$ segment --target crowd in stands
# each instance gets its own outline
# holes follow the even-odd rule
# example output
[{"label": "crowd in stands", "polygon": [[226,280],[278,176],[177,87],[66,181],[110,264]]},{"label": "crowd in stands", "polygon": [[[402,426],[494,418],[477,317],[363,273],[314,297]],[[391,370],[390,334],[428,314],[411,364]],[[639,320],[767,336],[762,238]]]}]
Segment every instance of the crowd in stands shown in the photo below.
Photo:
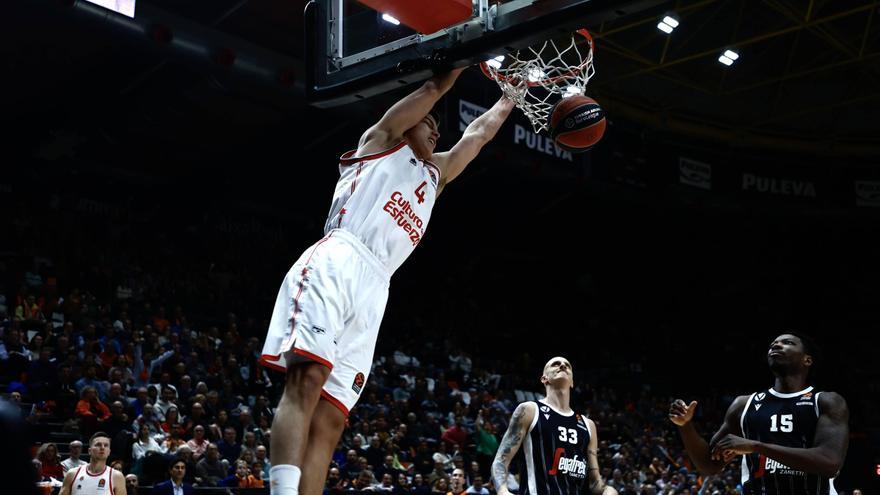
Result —
[{"label": "crowd in stands", "polygon": [[[27,414],[32,426],[55,422],[71,439],[62,456],[56,443],[41,438],[33,460],[41,477],[61,479],[66,471],[83,464],[83,441],[99,430],[112,438],[111,464],[124,472],[130,485],[157,486],[175,478],[196,486],[264,487],[268,479],[271,424],[281,379],[257,363],[261,346],[258,337],[240,332],[236,315],[228,314],[224,325],[203,327],[189,320],[182,307],[167,308],[132,299],[128,290],[120,289],[112,300],[99,300],[88,291],[74,288],[64,293],[30,272],[19,289],[2,308],[0,360],[8,400],[33,404]],[[480,357],[450,346],[440,349],[424,348],[422,353],[398,350],[378,355],[360,403],[351,411],[346,429],[329,467],[327,493],[357,490],[421,493],[494,494],[489,468],[509,417],[525,391],[506,388],[524,380],[498,374],[481,367]],[[736,462],[717,478],[701,479],[684,458],[673,428],[666,419],[667,399],[643,391],[629,396],[579,380],[574,395],[576,407],[597,421],[600,437],[600,462],[603,477],[622,494],[685,493],[735,493],[738,482]]]},{"label": "crowd in stands", "polygon": [[[205,487],[266,487],[269,481],[271,424],[283,377],[257,364],[274,293],[257,305],[250,297],[256,284],[276,289],[280,271],[258,276],[261,264],[224,259],[199,270],[187,268],[203,261],[180,246],[189,243],[226,243],[218,252],[238,252],[222,234],[215,238],[205,234],[176,240],[158,233],[147,242],[131,232],[103,234],[109,223],[49,220],[67,212],[46,210],[43,216],[18,212],[12,237],[30,241],[23,251],[49,253],[49,258],[28,257],[26,264],[0,259],[0,382],[4,401],[20,404],[32,433],[35,477],[60,479],[66,471],[84,464],[87,439],[98,430],[112,437],[110,463],[125,474],[129,492],[154,485],[158,494],[172,483]],[[446,340],[421,310],[390,304],[372,371],[329,465],[325,494],[358,491],[428,494],[493,494],[495,489],[488,469],[515,405],[541,389],[538,377],[546,356],[499,356],[463,331]],[[675,427],[666,419],[670,397],[625,378],[614,383],[588,366],[590,356],[611,353],[606,348],[572,352],[576,384],[571,406],[596,421],[600,440],[599,459],[603,477],[622,494],[733,494],[739,491],[739,461],[732,462],[721,474],[706,479],[698,475],[685,456]],[[716,429],[731,398],[707,391],[699,409],[701,430],[707,434]],[[265,257],[278,260],[294,251],[283,242]],[[455,302],[429,300],[447,314],[455,314]],[[508,485],[515,491],[521,481],[516,466]],[[624,356],[627,368],[639,368],[638,356]],[[393,326],[405,320],[408,332]]]}]

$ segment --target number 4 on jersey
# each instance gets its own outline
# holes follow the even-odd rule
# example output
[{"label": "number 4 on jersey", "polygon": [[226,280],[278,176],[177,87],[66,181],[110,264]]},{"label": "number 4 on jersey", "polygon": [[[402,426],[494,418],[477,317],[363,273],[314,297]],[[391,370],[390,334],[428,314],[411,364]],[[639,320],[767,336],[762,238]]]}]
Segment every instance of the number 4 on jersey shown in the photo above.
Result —
[{"label": "number 4 on jersey", "polygon": [[425,193],[424,189],[427,185],[427,181],[423,181],[418,187],[415,191],[415,195],[418,199],[418,203],[420,204],[424,203],[425,199]]}]

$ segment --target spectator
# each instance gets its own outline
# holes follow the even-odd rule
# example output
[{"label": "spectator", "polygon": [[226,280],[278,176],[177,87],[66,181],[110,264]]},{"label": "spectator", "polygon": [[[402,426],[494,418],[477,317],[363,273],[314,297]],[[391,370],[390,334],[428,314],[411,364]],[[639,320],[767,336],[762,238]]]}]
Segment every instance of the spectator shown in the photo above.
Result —
[{"label": "spectator", "polygon": [[80,459],[83,443],[77,439],[69,443],[69,457],[61,463],[64,473],[72,469],[74,469],[87,464],[88,463]]},{"label": "spectator", "polygon": [[127,429],[130,423],[128,415],[124,411],[124,406],[122,402],[117,400],[111,403],[110,406],[111,416],[103,424],[102,428],[112,440],[119,432]]},{"label": "spectator", "polygon": [[264,482],[258,479],[251,474],[248,464],[243,459],[235,462],[235,474],[232,475],[223,480],[221,486],[244,488],[264,488]]},{"label": "spectator", "polygon": [[449,494],[454,495],[459,495],[465,492],[465,474],[464,470],[460,468],[454,469],[450,478],[449,489]]},{"label": "spectator", "polygon": [[449,491],[449,484],[447,478],[438,478],[432,485],[431,493],[438,495],[448,495]]},{"label": "spectator", "polygon": [[227,465],[220,459],[218,449],[216,444],[211,443],[207,446],[204,457],[196,465],[197,477],[201,479],[200,485],[209,486],[219,486],[219,483],[226,477]]},{"label": "spectator", "polygon": [[78,393],[82,394],[84,388],[91,387],[96,390],[98,398],[105,401],[109,392],[110,384],[97,378],[97,365],[93,363],[87,363],[84,376],[76,382],[76,388]]},{"label": "spectator", "polygon": [[392,483],[396,478],[401,471],[396,468],[394,456],[390,455],[386,455],[383,464],[375,469],[374,471],[377,477],[382,478],[386,473],[390,475]]},{"label": "spectator", "polygon": [[132,425],[133,431],[139,431],[141,426],[146,426],[153,435],[161,435],[164,431],[161,426],[161,422],[155,414],[155,410],[153,405],[148,403],[144,406],[142,414],[135,419]]},{"label": "spectator", "polygon": [[429,495],[431,491],[430,486],[426,483],[423,475],[419,473],[414,474],[412,483],[410,488],[410,492],[414,495]]},{"label": "spectator", "polygon": [[132,456],[135,461],[143,459],[149,451],[150,452],[161,453],[162,449],[153,437],[150,429],[146,425],[142,425],[139,430],[137,440],[132,447]]},{"label": "spectator", "polygon": [[160,422],[160,426],[161,430],[165,433],[171,433],[175,425],[179,425],[180,421],[179,412],[177,407],[172,405],[172,406],[168,408],[165,414],[165,419]]},{"label": "spectator", "polygon": [[126,495],[137,495],[138,491],[138,475],[131,473],[125,476],[126,486]]},{"label": "spectator", "polygon": [[462,428],[463,418],[459,415],[455,416],[454,424],[443,433],[441,438],[447,445],[447,447],[452,447],[456,445],[464,445],[467,438],[467,432]]},{"label": "spectator", "polygon": [[96,389],[92,386],[83,386],[81,393],[81,398],[76,407],[75,415],[79,420],[81,424],[81,428],[85,436],[89,436],[96,431],[99,424],[110,418],[111,414],[110,410],[104,403],[99,400]]},{"label": "spectator", "polygon": [[38,450],[36,459],[40,465],[40,475],[44,478],[50,477],[60,481],[64,479],[64,469],[62,465],[60,456],[54,443],[43,443]]},{"label": "spectator", "polygon": [[323,492],[324,495],[339,495],[349,488],[349,481],[342,477],[339,468],[333,466],[328,472],[327,480],[325,484],[325,488]]},{"label": "spectator", "polygon": [[186,475],[186,464],[182,459],[177,459],[171,463],[169,470],[169,479],[154,486],[151,494],[156,495],[191,495],[194,493],[193,486],[189,483],[183,482]]},{"label": "spectator", "polygon": [[191,450],[196,461],[200,460],[204,454],[209,442],[205,437],[205,427],[202,425],[196,425],[193,430],[193,438],[188,441],[187,445]]},{"label": "spectator", "polygon": [[380,492],[387,493],[391,493],[394,488],[394,483],[392,475],[390,472],[386,472],[382,474],[380,483],[375,487],[375,491]]},{"label": "spectator", "polygon": [[483,484],[482,476],[476,475],[478,476],[474,476],[473,484],[466,490],[466,494],[481,495],[490,495],[489,491]]},{"label": "spectator", "polygon": [[349,488],[349,491],[375,491],[375,486],[377,483],[371,470],[367,469],[363,469],[352,482]]},{"label": "spectator", "polygon": [[186,445],[186,441],[182,437],[182,425],[176,424],[172,427],[171,432],[165,440],[161,443],[162,452],[168,454],[175,454],[179,448]]},{"label": "spectator", "polygon": [[401,472],[398,475],[395,481],[392,492],[396,495],[405,495],[410,493],[410,485],[407,477],[405,473]]},{"label": "spectator", "polygon": [[227,461],[231,464],[237,460],[242,450],[242,446],[236,442],[236,430],[230,426],[223,429],[223,439],[217,443],[217,445],[221,458]]},{"label": "spectator", "polygon": [[256,461],[262,463],[263,467],[263,473],[261,479],[268,481],[270,479],[269,474],[271,464],[266,447],[261,445],[256,448],[255,453]]},{"label": "spectator", "polygon": [[165,421],[168,410],[173,407],[177,411],[177,406],[175,402],[176,396],[176,390],[170,385],[161,385],[161,398],[155,402],[155,411],[157,416],[160,421]]},{"label": "spectator", "polygon": [[438,479],[448,479],[448,475],[444,467],[444,463],[436,459],[434,465],[434,469],[428,476],[428,484],[432,487],[434,487]]}]

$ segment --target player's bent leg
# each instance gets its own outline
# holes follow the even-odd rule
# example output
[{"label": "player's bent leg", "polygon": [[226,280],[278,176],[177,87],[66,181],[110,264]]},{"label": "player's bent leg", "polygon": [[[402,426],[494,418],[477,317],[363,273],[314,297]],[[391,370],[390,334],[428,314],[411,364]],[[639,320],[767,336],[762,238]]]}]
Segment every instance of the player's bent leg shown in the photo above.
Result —
[{"label": "player's bent leg", "polygon": [[320,400],[312,417],[307,449],[308,455],[302,467],[302,477],[300,483],[300,495],[321,495],[325,484],[333,452],[344,430],[346,418],[345,414],[336,406],[327,400]]},{"label": "player's bent leg", "polygon": [[330,373],[330,368],[316,362],[304,362],[289,365],[284,390],[272,424],[271,449],[271,495],[297,495],[300,483],[300,476],[304,463],[312,418],[320,398],[321,390]]}]

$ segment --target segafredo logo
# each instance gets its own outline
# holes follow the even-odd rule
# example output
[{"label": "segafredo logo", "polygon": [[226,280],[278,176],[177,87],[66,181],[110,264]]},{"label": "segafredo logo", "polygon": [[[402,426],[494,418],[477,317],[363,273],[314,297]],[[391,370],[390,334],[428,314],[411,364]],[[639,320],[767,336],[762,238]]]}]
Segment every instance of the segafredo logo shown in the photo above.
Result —
[{"label": "segafredo logo", "polygon": [[547,473],[553,476],[560,474],[564,474],[576,478],[586,478],[586,464],[585,459],[580,459],[576,453],[572,458],[565,457],[565,449],[557,447],[551,469]]}]

